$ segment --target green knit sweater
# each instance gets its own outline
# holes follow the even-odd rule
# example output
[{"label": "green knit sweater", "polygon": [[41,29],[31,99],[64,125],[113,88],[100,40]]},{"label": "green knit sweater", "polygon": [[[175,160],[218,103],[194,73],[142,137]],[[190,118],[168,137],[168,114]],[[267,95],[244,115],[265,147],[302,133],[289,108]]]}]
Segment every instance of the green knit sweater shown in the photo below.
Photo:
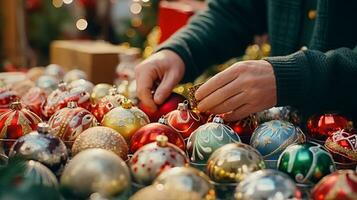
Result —
[{"label": "green knit sweater", "polygon": [[[194,16],[190,23],[178,32],[161,46],[158,50],[167,49],[175,51],[184,61],[186,68],[185,81],[191,80],[200,74],[210,65],[221,63],[230,58],[242,55],[247,45],[251,43],[254,35],[268,33],[272,49],[272,57],[265,58],[273,65],[276,78],[278,106],[291,105],[297,107],[307,115],[318,112],[327,111],[338,111],[357,119],[357,60],[357,0],[316,0],[317,16],[311,32],[306,33],[305,20],[307,19],[306,0],[210,0],[206,10]],[[310,41],[306,41],[307,50],[300,51],[302,37],[309,33]]]}]

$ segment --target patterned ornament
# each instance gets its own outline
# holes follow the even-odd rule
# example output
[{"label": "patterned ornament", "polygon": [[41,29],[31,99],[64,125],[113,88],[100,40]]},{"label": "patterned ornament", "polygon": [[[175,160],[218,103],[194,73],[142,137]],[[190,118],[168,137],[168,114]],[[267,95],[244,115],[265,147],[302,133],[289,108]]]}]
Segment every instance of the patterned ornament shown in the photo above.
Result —
[{"label": "patterned ornament", "polygon": [[49,134],[49,125],[45,123],[39,123],[37,130],[21,137],[15,142],[10,151],[9,156],[12,157],[16,156],[20,156],[28,160],[34,160],[39,162],[45,165],[53,171],[59,170],[66,163],[68,158],[68,154],[67,149],[64,143],[57,137]]},{"label": "patterned ornament", "polygon": [[89,93],[90,95],[94,87],[94,84],[91,82],[87,80],[83,79],[78,79],[80,80],[77,80],[70,82],[68,86],[70,90],[76,88],[82,88],[82,90]]},{"label": "patterned ornament", "polygon": [[84,71],[76,69],[75,69],[68,71],[64,76],[63,81],[67,83],[70,83],[77,80],[81,79],[88,80],[88,76],[87,75]]},{"label": "patterned ornament", "polygon": [[252,115],[238,121],[231,123],[228,124],[239,136],[243,143],[249,144],[250,139],[255,129],[257,128],[258,124],[256,117],[253,113]]},{"label": "patterned ornament", "polygon": [[266,199],[277,200],[279,199],[284,200],[293,200],[301,199],[299,190],[296,186],[294,181],[290,179],[290,177],[283,173],[276,170],[267,169],[265,170],[260,170],[252,173],[246,176],[246,177],[237,187],[234,195],[236,200],[268,200]]},{"label": "patterned ornament", "polygon": [[306,142],[305,136],[301,130],[301,129],[295,126],[289,122],[278,120],[271,120],[273,121],[266,122],[260,125],[254,132],[251,139],[250,145],[256,149],[261,153],[269,168],[276,168],[276,163],[280,155],[289,145],[294,144],[298,144]]},{"label": "patterned ornament", "polygon": [[204,119],[198,114],[194,112],[188,108],[188,101],[184,101],[183,103],[179,103],[178,106],[177,110],[172,111],[168,113],[165,117],[167,120],[168,125],[172,127],[174,129],[181,134],[184,139],[188,138],[192,133],[194,131],[200,126],[204,124]]},{"label": "patterned ornament", "polygon": [[158,106],[158,107],[157,111],[153,112],[151,111],[140,102],[138,106],[139,106],[139,108],[147,114],[150,120],[150,121],[155,122],[159,120],[160,118],[160,117],[164,116],[168,113],[174,110],[178,107],[178,104],[186,100],[184,96],[174,93],[172,93],[166,100],[165,102]]},{"label": "patterned ornament", "polygon": [[346,130],[350,130],[352,127],[351,122],[344,116],[338,114],[334,114],[328,113],[327,114],[317,115],[315,115],[309,118],[307,122],[307,130],[308,134],[307,136],[311,139],[321,144],[323,144],[327,138],[333,134],[335,132],[342,129]]},{"label": "patterned ornament", "polygon": [[56,78],[60,80],[62,80],[64,76],[65,72],[63,68],[59,65],[55,64],[51,64],[49,65],[45,68],[45,72],[44,72],[45,74]]},{"label": "patterned ornament", "polygon": [[45,90],[47,94],[49,94],[57,88],[59,83],[59,80],[54,77],[47,75],[43,75],[38,78],[36,82],[36,86],[40,88]]},{"label": "patterned ornament", "polygon": [[253,172],[258,170],[265,169],[265,164],[263,159],[259,152],[255,149],[248,145],[243,143],[235,143],[233,144],[227,144],[221,147],[214,152],[210,157],[208,161],[206,170],[211,180],[217,183],[238,183],[242,181],[247,175]]},{"label": "patterned ornament", "polygon": [[11,103],[19,100],[20,97],[13,91],[7,88],[0,88],[0,111],[2,112],[9,108]]},{"label": "patterned ornament", "polygon": [[146,145],[138,150],[132,157],[129,163],[129,167],[131,171],[132,176],[135,182],[142,185],[147,185],[151,184],[158,175],[165,170],[175,167],[186,166],[188,162],[188,160],[185,154],[182,150],[168,142],[168,137],[164,135],[160,135],[156,137],[156,142],[151,143]]},{"label": "patterned ornament", "polygon": [[94,116],[96,116],[97,120],[100,121],[103,119],[104,115],[114,108],[119,107],[121,102],[123,98],[126,98],[123,95],[119,94],[116,87],[114,87],[109,90],[109,94],[99,99],[95,105],[94,106],[93,105],[91,110]]},{"label": "patterned ornament", "polygon": [[44,185],[42,186],[57,188],[58,186],[58,182],[56,176],[45,166],[39,162],[31,160],[25,163],[25,172],[22,180],[20,180],[22,183],[27,182],[31,184],[40,185]]},{"label": "patterned ornament", "polygon": [[100,99],[105,96],[109,94],[109,90],[113,87],[110,85],[105,83],[101,83],[94,86],[94,87],[91,94],[91,99],[92,103],[96,104],[99,100]]},{"label": "patterned ornament", "polygon": [[65,83],[60,83],[58,86],[58,88],[49,94],[46,101],[42,104],[41,108],[43,116],[47,119],[51,117],[58,109],[58,104],[63,101],[63,99],[67,96],[69,92],[68,91],[67,84]]},{"label": "patterned ornament", "polygon": [[93,193],[97,193],[105,198],[109,198],[114,197],[125,192],[130,188],[131,182],[130,173],[124,161],[113,152],[101,149],[95,148],[85,150],[77,154],[66,166],[61,177],[60,184],[61,182],[61,187],[69,191],[69,193],[78,199],[88,199]]},{"label": "patterned ornament", "polygon": [[355,169],[357,164],[357,135],[354,133],[350,133],[343,130],[336,132],[327,139],[324,145],[331,154],[333,156],[335,163],[336,164],[338,168],[346,168]]},{"label": "patterned ornament", "polygon": [[78,136],[82,132],[90,127],[97,126],[98,123],[94,116],[87,110],[77,106],[75,102],[70,102],[66,108],[61,109],[54,114],[49,120],[49,125],[51,129],[51,133],[57,136],[62,139],[69,148],[71,147],[74,141]]},{"label": "patterned ornament", "polygon": [[22,136],[32,131],[37,129],[37,124],[41,122],[41,119],[34,113],[22,107],[21,102],[13,102],[8,110],[4,112],[0,115],[0,142],[2,143],[2,151],[7,154],[9,150],[15,141]]},{"label": "patterned ornament", "polygon": [[313,200],[353,200],[357,199],[357,172],[353,170],[340,170],[326,176],[320,181],[315,186],[312,191],[311,196]]},{"label": "patterned ornament", "polygon": [[47,96],[46,92],[42,89],[38,87],[32,87],[21,99],[21,103],[30,110],[38,115],[39,117],[44,118],[42,111],[41,105],[46,101],[47,97]]},{"label": "patterned ornament", "polygon": [[80,107],[81,107],[87,110],[91,110],[90,94],[83,89],[85,88],[78,87],[70,90],[68,94],[64,97],[62,101],[59,102],[56,109],[58,110],[62,108],[66,107],[69,102],[76,102],[79,108]]},{"label": "patterned ornament", "polygon": [[162,118],[160,118],[158,123],[151,123],[144,126],[139,129],[132,137],[130,143],[130,153],[134,153],[139,149],[145,145],[156,141],[156,137],[159,135],[164,135],[168,137],[168,141],[173,144],[175,145],[184,151],[186,150],[184,141],[180,134],[173,129],[169,126],[167,124],[166,119]]},{"label": "patterned ornament", "polygon": [[198,164],[198,165],[205,164],[213,152],[226,144],[232,143],[236,143],[240,142],[239,136],[233,130],[233,129],[223,123],[223,119],[217,116],[212,120],[214,121],[205,124],[201,126],[192,133],[188,140],[187,147],[190,158],[191,163]]},{"label": "patterned ornament", "polygon": [[130,100],[126,99],[123,99],[123,100],[120,107],[115,108],[110,111],[105,115],[104,116],[102,121],[102,125],[105,126],[115,129],[117,131],[129,142],[131,137],[137,130],[150,122],[146,114],[142,111],[136,107],[133,106]]},{"label": "patterned ornament", "polygon": [[210,182],[210,178],[201,171],[191,167],[175,167],[165,171],[158,176],[154,181],[154,185],[161,185],[165,188],[175,188],[176,191],[181,191],[182,193],[191,192],[196,192],[200,195],[202,199],[210,200],[214,200],[216,198],[215,193],[214,186]]},{"label": "patterned ornament", "polygon": [[255,115],[257,115],[258,123],[260,124],[273,120],[281,120],[289,122],[297,126],[300,126],[301,124],[301,115],[297,109],[290,106],[285,106],[283,107],[273,107],[269,109],[259,112]]},{"label": "patterned ornament", "polygon": [[195,192],[183,192],[179,190],[176,189],[176,187],[172,187],[168,188],[166,187],[162,187],[162,185],[151,185],[141,189],[132,196],[131,196],[129,200],[181,200],[202,200],[202,199],[199,193]]},{"label": "patterned ornament", "polygon": [[336,168],[331,155],[320,145],[316,143],[310,143],[299,144],[295,144],[290,146],[283,151],[279,158],[277,166],[279,170],[288,174],[292,178],[299,184],[303,185],[310,186],[317,183],[322,177],[336,170]]},{"label": "patterned ornament", "polygon": [[127,154],[128,156],[128,146],[125,140],[118,132],[111,128],[100,126],[89,128],[81,133],[76,139],[72,147],[72,156],[74,156],[80,152],[87,149],[94,148],[99,148],[111,151],[113,152],[124,160],[128,159]]}]

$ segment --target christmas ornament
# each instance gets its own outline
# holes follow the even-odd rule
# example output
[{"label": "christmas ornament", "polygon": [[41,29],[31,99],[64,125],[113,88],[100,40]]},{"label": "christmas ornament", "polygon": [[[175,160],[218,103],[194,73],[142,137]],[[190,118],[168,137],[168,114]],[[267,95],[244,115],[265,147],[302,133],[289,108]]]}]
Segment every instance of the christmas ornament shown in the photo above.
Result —
[{"label": "christmas ornament", "polygon": [[203,86],[203,83],[199,83],[201,84],[197,84],[189,88],[188,91],[189,92],[188,95],[189,100],[191,107],[192,110],[196,110],[197,108],[198,103],[199,103],[197,99],[195,98],[195,94],[198,89],[202,84]]},{"label": "christmas ornament", "polygon": [[91,110],[90,94],[83,89],[85,88],[78,87],[76,88],[71,89],[69,93],[57,104],[57,108],[56,109],[58,110],[62,108],[66,107],[69,102],[76,102],[78,106],[83,108],[87,110]]},{"label": "christmas ornament", "polygon": [[97,120],[100,121],[103,119],[104,115],[114,108],[119,107],[121,102],[123,98],[126,98],[123,95],[119,94],[116,87],[114,87],[110,89],[109,94],[99,99],[95,105],[94,106],[93,105],[91,110],[94,116],[96,116]]},{"label": "christmas ornament", "polygon": [[94,87],[94,84],[91,82],[84,79],[80,79],[78,80],[77,80],[70,82],[68,86],[70,90],[76,88],[82,88],[82,90],[89,93],[90,95]]},{"label": "christmas ornament", "polygon": [[2,154],[0,154],[0,167],[5,166],[8,164],[8,157],[6,155]]},{"label": "christmas ornament", "polygon": [[54,188],[58,187],[58,182],[56,176],[45,166],[39,162],[31,160],[27,161],[25,165],[25,170],[26,168],[23,178],[24,178],[22,183],[27,182],[31,184],[41,185],[49,187],[54,187]]},{"label": "christmas ornament", "polygon": [[122,103],[121,101],[121,106],[113,109],[103,116],[102,125],[105,126],[112,128],[119,132],[126,140],[126,141],[130,141],[131,136],[140,128],[149,123],[150,122],[146,114],[142,111],[136,107],[133,106],[130,100],[126,99],[123,99]]},{"label": "christmas ornament", "polygon": [[163,187],[160,185],[150,185],[140,190],[132,196],[131,196],[129,200],[144,200],[142,199],[149,200],[198,200],[202,200],[202,199],[199,193],[190,191],[188,192],[182,192],[181,190],[177,190],[176,187],[172,187],[168,188],[167,187]]},{"label": "christmas ornament", "polygon": [[140,102],[139,104],[139,108],[145,112],[149,117],[150,121],[155,121],[155,122],[159,120],[159,118],[174,110],[179,106],[177,105],[185,100],[185,97],[175,93],[172,93],[166,100],[165,102],[158,106],[158,107],[157,111],[153,112],[151,111]]},{"label": "christmas ornament", "polygon": [[135,182],[142,185],[147,185],[151,184],[156,177],[162,172],[167,169],[175,167],[186,166],[188,162],[188,160],[184,152],[180,149],[174,145],[168,142],[168,137],[164,135],[160,135],[156,137],[156,142],[151,143],[146,145],[141,148],[134,154],[129,162],[129,167],[131,171],[132,176]]},{"label": "christmas ornament", "polygon": [[28,160],[34,160],[39,162],[45,165],[53,171],[59,170],[66,162],[68,158],[68,154],[67,149],[64,143],[57,137],[49,134],[49,125],[45,123],[39,123],[38,126],[37,131],[31,132],[21,137],[15,142],[10,151],[9,156],[12,157],[16,156],[20,156]]},{"label": "christmas ornament", "polygon": [[273,120],[281,120],[286,121],[292,123],[297,126],[300,126],[301,124],[301,116],[298,110],[297,109],[290,106],[285,106],[283,107],[273,107],[269,109],[259,112],[255,115],[257,115],[258,123],[260,124]]},{"label": "christmas ornament", "polygon": [[44,76],[41,76],[37,79],[36,84],[37,87],[41,87],[40,88],[45,90],[47,94],[49,94],[56,89],[59,83],[59,80],[54,77],[46,75],[42,75]]},{"label": "christmas ornament", "polygon": [[238,121],[231,123],[228,124],[239,136],[243,143],[249,144],[250,139],[252,135],[252,134],[257,127],[258,125],[258,123],[255,115],[251,115],[247,117]]},{"label": "christmas ornament", "polygon": [[77,198],[86,199],[93,193],[99,193],[102,197],[109,198],[116,196],[124,192],[130,188],[131,182],[130,174],[128,168],[123,160],[114,153],[103,149],[94,148],[85,150],[77,154],[66,166],[61,177],[60,183],[63,188],[69,191],[69,193]]},{"label": "christmas ornament", "polygon": [[278,159],[280,155],[289,145],[294,144],[305,143],[305,136],[301,130],[301,129],[295,126],[289,122],[278,120],[273,120],[264,123],[259,126],[254,132],[250,141],[250,145],[259,151],[263,157],[270,169],[271,168],[276,168],[276,164]]},{"label": "christmas ornament", "polygon": [[233,129],[223,123],[223,119],[217,115],[213,120],[214,121],[205,124],[201,126],[192,133],[188,140],[187,147],[190,158],[191,163],[197,165],[205,165],[208,159],[212,153],[220,147],[230,143],[236,143],[240,142],[240,138],[233,130]]},{"label": "christmas ornament", "polygon": [[215,191],[213,186],[210,182],[209,177],[203,173],[203,172],[191,167],[175,167],[165,171],[158,176],[155,180],[153,184],[156,185],[161,185],[165,188],[175,188],[176,191],[180,191],[184,193],[189,192],[197,192],[202,199],[211,200],[215,200]]},{"label": "christmas ornament", "polygon": [[26,79],[27,80],[19,81],[11,85],[11,90],[14,91],[17,95],[21,97],[28,92],[31,88],[35,86],[35,83],[33,81]]},{"label": "christmas ornament", "polygon": [[67,83],[70,83],[77,80],[82,79],[87,80],[88,78],[87,74],[84,71],[76,69],[75,69],[68,71],[64,76],[63,81]]},{"label": "christmas ornament", "polygon": [[72,147],[72,155],[74,156],[80,152],[87,149],[94,148],[99,148],[111,151],[120,156],[123,160],[127,160],[128,146],[125,140],[118,132],[111,128],[100,126],[89,128],[81,133],[75,140]]},{"label": "christmas ornament", "polygon": [[173,144],[175,145],[184,151],[186,150],[184,141],[180,134],[166,124],[166,120],[164,118],[160,118],[158,123],[151,123],[146,125],[142,127],[137,131],[135,133],[131,138],[130,145],[130,151],[131,153],[135,153],[138,149],[145,145],[150,143],[156,141],[156,137],[159,135],[164,135],[168,137],[168,141]]},{"label": "christmas ornament", "polygon": [[91,100],[93,103],[97,103],[98,100],[105,96],[109,94],[109,90],[113,87],[110,85],[105,83],[101,83],[94,86],[94,87],[91,94]]},{"label": "christmas ornament", "polygon": [[37,124],[41,122],[41,119],[34,113],[22,107],[21,102],[13,102],[8,110],[0,114],[0,140],[3,140],[2,144],[3,150],[7,154],[9,149],[16,140],[22,136],[29,133],[37,128]]},{"label": "christmas ornament", "polygon": [[38,87],[32,87],[21,99],[21,103],[30,110],[42,118],[46,118],[43,115],[41,106],[43,102],[45,102],[47,98],[47,96],[46,92],[42,89]]},{"label": "christmas ornament", "polygon": [[50,118],[59,108],[59,106],[58,106],[68,94],[68,91],[67,84],[62,82],[58,86],[58,88],[49,94],[46,101],[42,104],[41,108],[43,115],[46,119]]},{"label": "christmas ornament", "polygon": [[56,64],[52,64],[48,65],[45,69],[45,74],[51,76],[52,76],[60,80],[62,80],[64,76],[65,73],[63,68],[60,66]]},{"label": "christmas ornament", "polygon": [[353,170],[340,170],[326,176],[320,181],[315,186],[312,191],[311,195],[313,200],[353,200],[357,199],[357,172]]},{"label": "christmas ornament", "polygon": [[265,164],[263,159],[259,152],[255,149],[248,145],[243,143],[235,143],[233,144],[227,144],[221,147],[214,152],[210,157],[207,163],[207,173],[212,181],[219,183],[238,183],[244,179],[247,175],[253,172],[258,170],[265,169]]},{"label": "christmas ornament", "polygon": [[67,107],[59,110],[50,118],[48,122],[51,129],[51,133],[59,137],[65,142],[68,147],[71,147],[74,141],[80,133],[89,128],[97,125],[98,123],[94,116],[87,110],[83,108],[77,106],[75,102],[69,102]]},{"label": "christmas ornament", "polygon": [[45,68],[43,67],[34,67],[28,70],[26,76],[27,74],[27,78],[35,82],[39,79],[38,78],[42,76],[43,75],[44,75]]},{"label": "christmas ornament", "polygon": [[17,93],[7,88],[0,88],[0,111],[2,112],[9,108],[11,103],[15,101],[19,100],[20,97],[17,94]]},{"label": "christmas ornament", "polygon": [[239,183],[237,187],[234,195],[236,200],[265,200],[269,199],[274,200],[282,199],[286,200],[290,199],[291,200],[296,199],[294,200],[300,199],[300,193],[293,180],[290,179],[290,177],[283,173],[276,170],[267,169],[265,170],[260,170],[252,173],[246,176],[246,177],[243,181]]},{"label": "christmas ornament", "polygon": [[315,115],[309,118],[307,122],[307,127],[308,137],[317,142],[321,144],[323,144],[327,138],[328,137],[330,136],[335,132],[342,129],[349,130],[352,128],[351,122],[344,116],[338,114],[326,113],[328,114],[316,115]]},{"label": "christmas ornament", "polygon": [[181,134],[184,139],[188,138],[192,133],[195,130],[200,126],[204,124],[204,121],[202,117],[198,114],[188,109],[188,101],[184,101],[183,103],[179,103],[178,106],[177,110],[171,111],[164,117],[167,118],[168,125],[172,127],[174,129]]},{"label": "christmas ornament", "polygon": [[298,183],[298,184],[303,185],[310,186],[316,183],[324,176],[336,170],[336,168],[331,155],[320,145],[316,143],[310,143],[299,144],[295,144],[288,147],[283,151],[278,160],[278,169],[281,171],[286,173]]},{"label": "christmas ornament", "polygon": [[324,145],[331,154],[332,155],[336,165],[337,165],[337,168],[346,168],[355,169],[357,164],[357,135],[354,133],[350,133],[343,130],[341,130],[334,133],[330,136],[329,136]]}]

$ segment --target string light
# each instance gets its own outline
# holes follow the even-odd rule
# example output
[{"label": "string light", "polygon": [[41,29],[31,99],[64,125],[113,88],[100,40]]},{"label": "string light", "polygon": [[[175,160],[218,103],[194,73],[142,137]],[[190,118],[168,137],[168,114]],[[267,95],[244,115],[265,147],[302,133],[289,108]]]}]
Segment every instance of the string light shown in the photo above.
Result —
[{"label": "string light", "polygon": [[139,14],[141,12],[142,8],[142,6],[138,3],[133,3],[130,7],[130,11],[134,14]]},{"label": "string light", "polygon": [[82,31],[86,29],[88,25],[88,24],[87,20],[83,19],[79,19],[78,21],[77,19],[76,25],[77,29],[81,30]]},{"label": "string light", "polygon": [[63,5],[63,1],[61,0],[52,0],[52,4],[55,8],[59,8]]}]

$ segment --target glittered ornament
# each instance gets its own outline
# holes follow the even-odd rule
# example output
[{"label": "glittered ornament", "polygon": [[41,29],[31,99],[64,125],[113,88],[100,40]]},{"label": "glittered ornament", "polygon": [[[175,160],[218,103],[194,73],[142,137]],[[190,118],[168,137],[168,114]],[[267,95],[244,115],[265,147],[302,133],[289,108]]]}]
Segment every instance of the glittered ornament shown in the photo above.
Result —
[{"label": "glittered ornament", "polygon": [[151,185],[144,188],[143,188],[130,197],[129,200],[144,200],[142,199],[149,200],[202,200],[202,199],[199,193],[190,191],[191,192],[182,192],[181,190],[177,190],[176,187],[172,187],[168,188],[167,187],[163,187],[160,185]]},{"label": "glittered ornament", "polygon": [[215,200],[215,193],[214,186],[210,182],[210,178],[201,171],[191,167],[175,167],[165,171],[158,176],[155,180],[153,184],[156,185],[161,185],[165,188],[175,188],[176,191],[181,191],[182,193],[191,192],[197,192],[202,199],[211,200]]},{"label": "glittered ornament", "polygon": [[130,151],[131,153],[135,153],[138,149],[145,145],[156,141],[156,137],[159,135],[164,135],[168,137],[168,141],[173,144],[175,145],[184,151],[186,150],[184,141],[180,134],[173,129],[169,126],[167,124],[166,119],[160,117],[159,122],[155,123],[151,123],[146,125],[142,127],[137,131],[135,133],[132,137],[130,141]]},{"label": "glittered ornament", "polygon": [[101,121],[106,113],[115,108],[120,106],[122,99],[125,98],[123,95],[119,94],[116,87],[114,87],[109,90],[109,94],[99,99],[95,105],[93,106],[92,107],[91,111],[98,121]]},{"label": "glittered ornament", "polygon": [[160,135],[156,137],[156,142],[148,144],[141,148],[134,154],[129,162],[129,167],[133,178],[136,183],[142,185],[147,185],[151,184],[156,177],[162,172],[166,170],[175,167],[179,167],[188,165],[188,160],[184,152],[173,144],[168,143],[168,136]]},{"label": "glittered ornament", "polygon": [[310,143],[299,144],[295,144],[290,146],[283,151],[278,160],[278,164],[277,165],[279,170],[286,173],[299,184],[302,185],[310,186],[317,183],[323,176],[327,175],[336,170],[336,168],[331,155],[320,145],[316,143]]},{"label": "glittered ornament", "polygon": [[343,130],[340,130],[329,136],[324,145],[331,154],[332,155],[336,165],[337,165],[337,168],[346,168],[355,169],[357,164],[357,134],[351,132],[347,132]]},{"label": "glittered ornament", "polygon": [[174,93],[172,93],[166,100],[165,102],[158,106],[158,107],[157,111],[153,112],[145,106],[144,106],[142,102],[139,103],[139,108],[145,112],[148,116],[150,120],[154,122],[159,120],[159,118],[174,110],[178,107],[178,104],[186,100],[184,96]]},{"label": "glittered ornament", "polygon": [[43,186],[57,188],[58,186],[58,182],[56,176],[45,166],[39,162],[31,160],[25,163],[25,171],[23,177],[19,179],[19,182],[24,184],[26,183],[38,185],[42,185]]},{"label": "glittered ornament", "polygon": [[34,67],[28,70],[26,76],[27,74],[27,78],[35,82],[37,81],[40,76],[44,75],[45,68],[43,67]]},{"label": "glittered ornament", "polygon": [[309,118],[307,122],[307,131],[308,135],[307,136],[311,139],[321,144],[323,144],[328,137],[332,135],[336,131],[344,129],[347,130],[351,129],[352,124],[348,119],[348,118],[342,115],[338,114],[326,113],[328,114],[315,115]]},{"label": "glittered ornament", "polygon": [[114,197],[125,192],[130,188],[131,182],[130,173],[124,161],[113,152],[102,149],[95,148],[85,150],[77,154],[66,166],[62,174],[60,182],[62,188],[68,191],[68,196],[84,199],[88,199],[93,193],[97,193],[106,198]]},{"label": "glittered ornament", "polygon": [[226,144],[232,143],[236,143],[240,142],[239,136],[233,130],[233,129],[223,123],[223,118],[216,116],[213,121],[205,124],[201,126],[192,133],[188,140],[187,147],[190,158],[191,163],[198,164],[198,165],[202,164],[204,165],[213,152]]},{"label": "glittered ornament", "polygon": [[251,115],[243,119],[228,124],[239,136],[243,143],[244,143],[248,144],[252,135],[252,134],[256,128],[257,128],[258,124],[256,117],[254,114]]},{"label": "glittered ornament", "polygon": [[340,170],[326,176],[320,181],[315,185],[311,193],[312,200],[353,200],[357,199],[357,172],[353,170]]},{"label": "glittered ornament", "polygon": [[184,139],[188,138],[192,133],[194,131],[200,126],[204,124],[204,119],[199,115],[201,114],[196,113],[189,109],[188,101],[184,101],[183,103],[179,103],[177,109],[168,113],[165,117],[167,120],[168,125],[172,127],[174,129],[181,134]]},{"label": "glittered ornament", "polygon": [[69,71],[64,75],[63,80],[64,82],[69,83],[70,83],[77,80],[82,79],[87,80],[88,78],[87,74],[83,71],[78,69],[74,69]]},{"label": "glittered ornament", "polygon": [[42,89],[43,89],[49,94],[56,89],[59,83],[59,80],[54,77],[47,75],[43,75],[38,78],[36,82],[36,86],[41,88]]},{"label": "glittered ornament", "polygon": [[53,171],[59,170],[66,162],[68,158],[68,154],[67,149],[64,143],[57,137],[49,134],[49,128],[48,124],[44,123],[39,123],[38,126],[37,131],[31,132],[21,137],[15,142],[10,151],[9,155],[10,157],[19,156],[28,160],[34,160],[39,162],[45,165]]},{"label": "glittered ornament", "polygon": [[191,109],[196,110],[197,108],[197,106],[199,102],[195,97],[195,94],[196,92],[203,83],[198,83],[200,84],[197,84],[189,88],[188,89],[188,98],[190,103]]},{"label": "glittered ornament", "polygon": [[4,111],[9,108],[11,103],[15,101],[19,100],[20,97],[19,97],[17,93],[5,87],[1,88],[0,89],[0,110],[1,112]]},{"label": "glittered ornament", "polygon": [[259,124],[273,120],[281,120],[289,122],[294,124],[295,125],[300,126],[301,124],[301,115],[297,109],[290,106],[285,106],[283,107],[273,107],[269,109],[259,112],[256,114],[258,121]]},{"label": "glittered ornament", "polygon": [[98,127],[93,127],[89,128],[81,133],[76,139],[73,144],[72,149],[72,156],[74,156],[80,152],[87,149],[94,148],[99,148],[111,151],[116,154],[124,160],[127,160],[128,146],[125,140],[118,132],[111,128],[100,126],[96,126]]},{"label": "glittered ornament", "polygon": [[92,103],[96,104],[99,100],[100,99],[105,96],[109,94],[109,90],[113,87],[110,85],[105,83],[101,83],[96,85],[95,85],[92,91],[91,95],[91,99]]},{"label": "glittered ornament", "polygon": [[221,147],[214,152],[210,157],[207,163],[206,171],[209,176],[211,180],[217,183],[238,183],[243,180],[249,174],[255,171],[261,170],[266,168],[264,161],[261,155],[257,150],[246,144],[242,143],[235,143],[233,144],[227,144]]},{"label": "glittered ornament", "polygon": [[37,129],[37,124],[41,122],[41,120],[36,114],[32,112],[27,109],[23,108],[20,102],[13,102],[8,110],[4,112],[0,115],[0,141],[2,144],[2,151],[8,153],[8,151],[16,140],[22,136],[31,132],[32,131]]},{"label": "glittered ornament", "polygon": [[56,78],[60,80],[62,80],[65,73],[64,69],[59,65],[55,64],[51,64],[49,65],[45,68],[45,72],[44,72],[45,74]]},{"label": "glittered ornament", "polygon": [[136,107],[132,105],[131,101],[127,99],[123,99],[122,103],[121,101],[121,106],[113,109],[103,116],[102,125],[105,126],[112,128],[119,132],[126,140],[126,141],[130,141],[130,139],[132,136],[137,130],[150,122],[146,114],[142,111]]},{"label": "glittered ornament", "polygon": [[62,82],[58,86],[58,88],[49,94],[46,100],[41,106],[42,113],[44,117],[48,119],[49,118],[59,109],[59,106],[58,106],[68,94],[69,92],[67,86],[67,84]]},{"label": "glittered ornament", "polygon": [[94,87],[94,84],[91,82],[87,80],[83,79],[78,79],[80,80],[76,80],[69,83],[68,86],[70,90],[76,88],[82,88],[82,90],[88,92],[90,95]]},{"label": "glittered ornament", "polygon": [[277,120],[274,120],[263,123],[254,131],[250,142],[250,145],[259,151],[263,157],[270,169],[276,167],[276,163],[280,155],[289,145],[294,144],[298,144],[306,142],[305,136],[301,130],[301,129],[297,127],[291,123],[286,121]]},{"label": "glittered ornament", "polygon": [[300,193],[293,180],[290,179],[290,177],[283,173],[276,170],[266,169],[264,170],[260,170],[252,173],[246,176],[246,177],[237,187],[234,195],[236,200],[280,200],[278,199],[285,200],[296,200],[300,199]]},{"label": "glittered ornament", "polygon": [[21,103],[27,108],[38,115],[39,117],[44,118],[41,107],[42,103],[46,101],[47,97],[47,96],[46,92],[42,89],[38,87],[32,87],[21,99]]},{"label": "glittered ornament", "polygon": [[97,126],[98,123],[94,116],[87,110],[83,108],[77,106],[75,102],[70,102],[67,107],[59,110],[50,118],[48,122],[51,129],[51,133],[59,137],[65,142],[68,147],[72,146],[73,142],[78,136],[82,132],[90,127]]}]

